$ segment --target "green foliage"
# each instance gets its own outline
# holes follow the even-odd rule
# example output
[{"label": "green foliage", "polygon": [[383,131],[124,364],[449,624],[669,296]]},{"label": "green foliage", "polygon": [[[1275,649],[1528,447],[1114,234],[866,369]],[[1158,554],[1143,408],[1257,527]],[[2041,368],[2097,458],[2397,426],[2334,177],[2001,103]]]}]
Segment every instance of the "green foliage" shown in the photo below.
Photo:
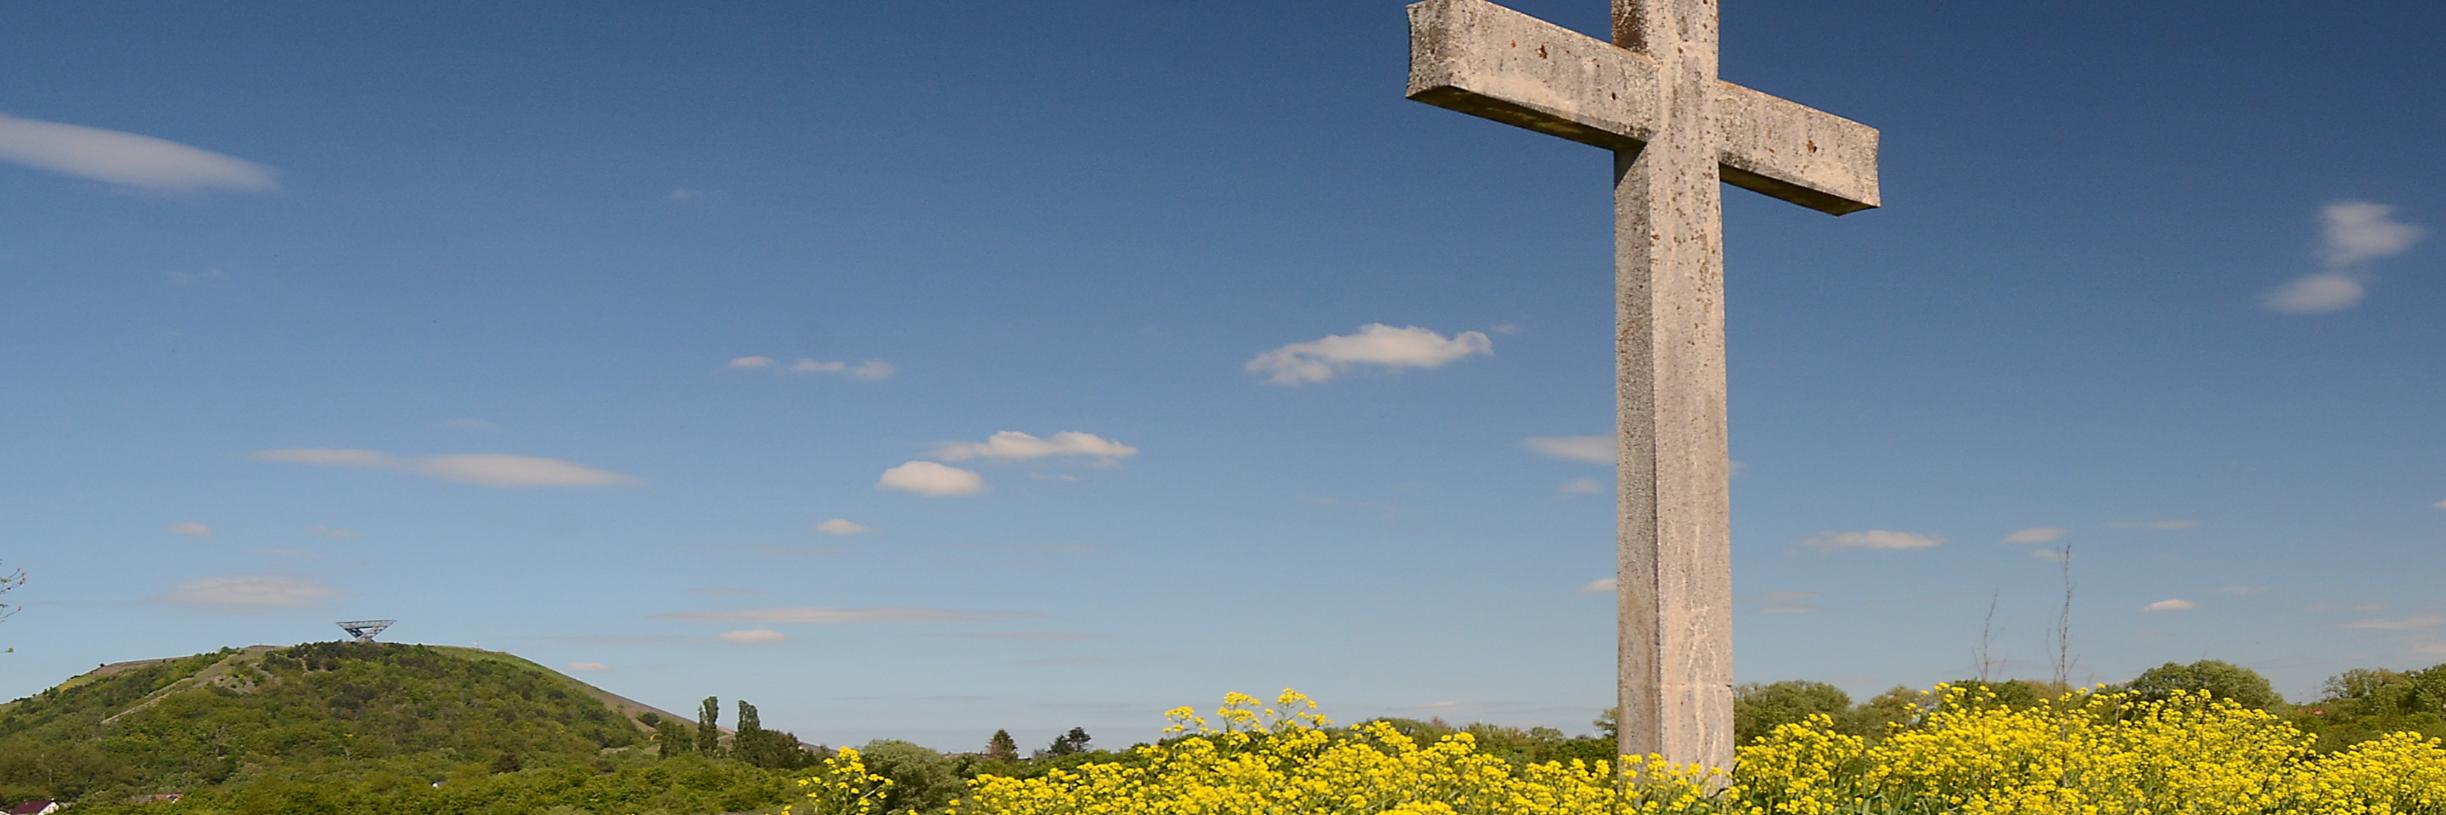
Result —
[{"label": "green foliage", "polygon": [[877,740],[858,749],[869,771],[893,782],[884,792],[878,812],[890,814],[921,812],[940,812],[966,789],[966,780],[953,760],[933,750],[910,742],[894,740]]},{"label": "green foliage", "polygon": [[1835,717],[1845,715],[1852,707],[1850,696],[1830,683],[1792,680],[1761,685],[1754,683],[1740,685],[1734,689],[1734,728],[1736,744],[1747,744],[1765,736],[1780,725],[1802,722],[1815,713]]},{"label": "green foliage", "polygon": [[1090,737],[1083,728],[1073,727],[1066,733],[1055,738],[1047,748],[1036,752],[1036,758],[1056,758],[1088,752]]},{"label": "green foliage", "polygon": [[718,723],[720,708],[718,697],[708,696],[701,703],[697,724],[695,748],[698,755],[715,756],[720,754],[720,733]]},{"label": "green foliage", "polygon": [[533,812],[564,805],[590,812],[722,812],[776,805],[786,800],[788,775],[740,764],[680,757],[660,762],[641,748],[647,738],[638,723],[601,701],[583,684],[514,657],[471,650],[382,643],[318,643],[291,648],[234,650],[100,670],[0,709],[0,800],[54,797],[77,802],[78,811],[115,812],[131,797],[172,790],[190,794],[179,810],[200,813],[400,813]]},{"label": "green foliage", "polygon": [[982,757],[988,761],[1004,762],[1015,761],[1019,758],[1017,745],[1007,730],[997,729],[990,737]]},{"label": "green foliage", "polygon": [[692,753],[694,745],[686,728],[677,721],[670,719],[662,719],[656,729],[656,737],[659,758],[667,759]]},{"label": "green foliage", "polygon": [[2203,660],[2187,664],[2168,663],[2144,672],[2123,687],[2146,700],[2168,699],[2176,690],[2205,691],[2216,697],[2230,699],[2251,708],[2265,710],[2281,706],[2285,702],[2265,677],[2250,669],[2219,660]]},{"label": "green foliage", "polygon": [[2297,727],[2317,735],[2316,749],[2329,752],[2367,741],[2389,732],[2413,732],[2432,737],[2446,737],[2446,663],[2425,669],[2401,672],[2381,669],[2356,669],[2329,679],[2322,700],[2293,708],[2288,719]]}]

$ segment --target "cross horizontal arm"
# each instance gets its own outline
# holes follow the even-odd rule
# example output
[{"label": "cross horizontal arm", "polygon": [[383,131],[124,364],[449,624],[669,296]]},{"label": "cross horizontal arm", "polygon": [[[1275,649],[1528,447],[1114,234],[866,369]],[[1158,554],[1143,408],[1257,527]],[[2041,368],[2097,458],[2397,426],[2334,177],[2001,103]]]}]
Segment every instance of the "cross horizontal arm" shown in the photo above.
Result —
[{"label": "cross horizontal arm", "polygon": [[[1657,108],[1658,70],[1652,58],[1482,0],[1428,0],[1409,6],[1412,42],[1409,98],[1608,149],[1635,150],[1652,138],[1660,118]],[[1719,79],[1714,92],[1714,137],[1726,183],[1839,216],[1878,206],[1877,131],[1865,125]]]}]

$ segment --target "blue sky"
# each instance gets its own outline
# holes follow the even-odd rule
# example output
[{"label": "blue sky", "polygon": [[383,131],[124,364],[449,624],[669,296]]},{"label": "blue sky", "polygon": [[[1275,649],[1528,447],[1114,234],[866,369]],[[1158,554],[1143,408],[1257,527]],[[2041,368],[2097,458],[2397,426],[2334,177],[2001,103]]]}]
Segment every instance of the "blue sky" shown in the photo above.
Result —
[{"label": "blue sky", "polygon": [[[1602,152],[1401,99],[1407,34],[1397,2],[1045,5],[928,3],[659,6],[461,4],[230,14],[221,8],[79,4],[9,8],[0,45],[0,560],[31,574],[0,634],[0,698],[31,693],[100,662],[334,637],[333,619],[399,617],[391,639],[506,649],[677,711],[708,694],[757,702],[767,722],[831,744],[889,736],[972,750],[998,727],[1036,744],[1075,724],[1117,742],[1153,734],[1161,708],[1295,685],[1342,718],[1399,714],[1584,729],[1612,697],[1611,472],[1575,457],[1611,428],[1609,159]],[[1990,598],[2000,673],[2042,677],[2060,576],[2043,552],[2073,550],[2075,677],[2115,682],[2162,661],[2221,657],[2260,669],[2297,698],[2343,668],[2446,663],[2445,377],[2441,66],[2429,41],[2446,11],[2416,3],[2212,14],[2129,4],[1730,5],[1724,21],[1724,77],[1882,128],[1885,209],[1838,219],[1726,190],[1738,678],[1822,678],[1861,694],[1971,675]],[[1602,2],[1550,0],[1515,7],[1588,32],[1604,25]]]}]

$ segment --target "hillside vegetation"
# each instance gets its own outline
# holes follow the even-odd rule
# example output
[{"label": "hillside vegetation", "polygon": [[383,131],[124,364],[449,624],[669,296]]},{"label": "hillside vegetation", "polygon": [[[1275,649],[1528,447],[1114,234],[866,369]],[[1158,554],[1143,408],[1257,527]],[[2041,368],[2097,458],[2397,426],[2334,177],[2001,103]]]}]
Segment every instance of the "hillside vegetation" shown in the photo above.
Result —
[{"label": "hillside vegetation", "polygon": [[582,803],[629,811],[713,812],[749,809],[780,802],[787,777],[776,769],[699,756],[662,760],[650,722],[673,718],[513,656],[470,649],[379,643],[330,642],[283,648],[259,647],[106,667],[0,708],[0,801],[54,796],[95,812],[152,792],[184,792],[195,805],[182,810],[246,812],[521,812]]}]

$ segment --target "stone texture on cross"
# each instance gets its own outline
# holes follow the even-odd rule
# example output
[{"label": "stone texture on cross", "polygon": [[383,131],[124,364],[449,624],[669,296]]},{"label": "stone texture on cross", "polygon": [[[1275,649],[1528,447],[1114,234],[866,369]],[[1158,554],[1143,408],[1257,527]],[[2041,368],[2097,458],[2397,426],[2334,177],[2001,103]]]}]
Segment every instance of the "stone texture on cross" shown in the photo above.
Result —
[{"label": "stone texture on cross", "polygon": [[1429,0],[1411,5],[1410,98],[1615,151],[1618,490],[1619,716],[1621,751],[1729,769],[1733,759],[1730,549],[1720,181],[1835,215],[1878,207],[1877,130],[1717,78],[1718,8],[1713,0],[1613,0],[1610,44],[1481,0]]}]

